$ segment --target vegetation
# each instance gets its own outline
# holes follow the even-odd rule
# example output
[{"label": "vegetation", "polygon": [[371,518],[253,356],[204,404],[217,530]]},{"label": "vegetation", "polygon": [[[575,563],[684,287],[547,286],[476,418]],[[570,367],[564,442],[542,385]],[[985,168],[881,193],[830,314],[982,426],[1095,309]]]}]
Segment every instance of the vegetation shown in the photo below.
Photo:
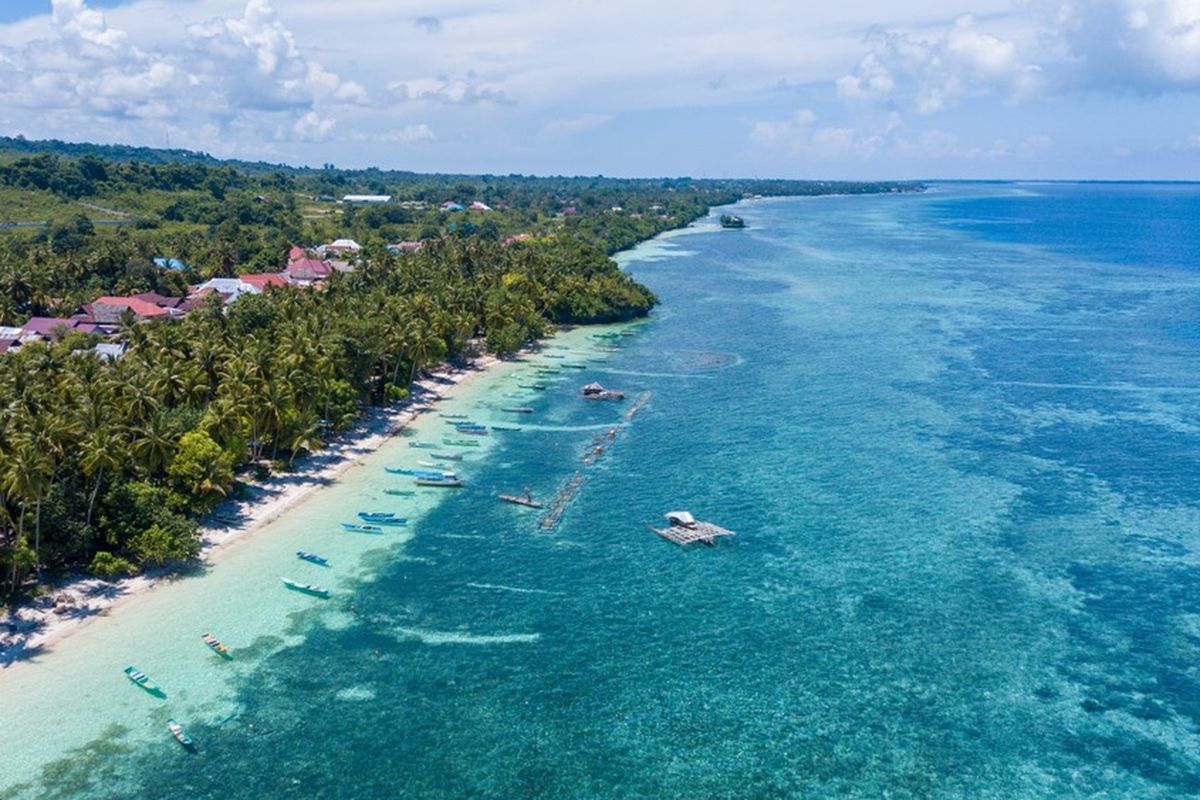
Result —
[{"label": "vegetation", "polygon": [[[650,292],[616,267],[607,254],[704,214],[710,206],[749,194],[891,190],[893,185],[670,180],[662,181],[474,176],[422,176],[396,172],[317,170],[223,163],[202,155],[0,139],[0,198],[22,198],[17,209],[55,209],[43,227],[16,230],[0,243],[0,324],[20,324],[33,315],[63,315],[102,294],[150,291],[183,298],[190,280],[281,268],[289,245],[351,235],[367,246],[355,272],[334,274],[321,290],[285,287],[222,306],[218,297],[176,322],[123,325],[119,338],[129,347],[120,360],[103,361],[92,353],[99,336],[73,332],[54,344],[27,344],[0,360],[0,568],[5,592],[17,593],[44,570],[85,569],[108,578],[196,557],[197,518],[234,490],[238,472],[286,467],[356,419],[364,406],[402,400],[420,370],[479,346],[507,354],[559,324],[613,321],[647,314],[656,301]],[[353,192],[390,193],[408,204],[342,206],[321,199]],[[445,213],[436,207],[443,199],[480,200],[498,210]],[[383,246],[400,239],[424,239],[422,250],[396,257]],[[193,267],[188,276],[154,266],[153,257],[176,257]],[[96,215],[119,215],[119,225],[98,225]]]}]

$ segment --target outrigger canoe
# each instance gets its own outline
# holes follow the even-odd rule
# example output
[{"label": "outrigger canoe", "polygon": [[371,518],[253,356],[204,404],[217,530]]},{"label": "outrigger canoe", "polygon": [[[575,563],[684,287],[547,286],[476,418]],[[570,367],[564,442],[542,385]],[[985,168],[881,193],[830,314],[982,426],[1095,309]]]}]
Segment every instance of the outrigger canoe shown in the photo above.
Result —
[{"label": "outrigger canoe", "polygon": [[482,436],[487,436],[488,432],[485,427],[479,426],[481,427],[458,427],[455,429],[457,433],[464,434]]},{"label": "outrigger canoe", "polygon": [[299,559],[323,566],[328,566],[328,560],[318,555],[304,551],[297,551],[296,555]]},{"label": "outrigger canoe", "polygon": [[457,478],[451,479],[444,479],[424,478],[418,477],[415,482],[417,486],[441,487],[454,488],[461,487],[463,483],[462,479]]},{"label": "outrigger canoe", "polygon": [[441,460],[462,461],[464,457],[460,454],[435,452],[430,454],[431,456]]},{"label": "outrigger canoe", "polygon": [[472,447],[477,447],[481,444],[476,440],[448,439],[444,439],[442,444],[449,446]]},{"label": "outrigger canoe", "polygon": [[384,533],[383,527],[378,524],[363,524],[343,522],[341,525],[347,531],[363,533],[380,534]]},{"label": "outrigger canoe", "polygon": [[427,449],[434,448],[437,446],[435,443],[429,442],[409,442],[408,445],[411,448]]},{"label": "outrigger canoe", "polygon": [[520,426],[498,425],[492,425],[491,428],[496,431],[505,431],[518,432],[523,430]]},{"label": "outrigger canoe", "polygon": [[392,488],[384,488],[384,493],[388,495],[397,496],[412,496],[416,494],[413,490],[408,490]]},{"label": "outrigger canoe", "polygon": [[539,391],[543,391],[547,389],[546,384],[537,383],[533,384],[518,384],[519,388],[529,389]]},{"label": "outrigger canoe", "polygon": [[529,407],[507,407],[500,410],[509,413],[533,414],[533,408]]},{"label": "outrigger canoe", "polygon": [[315,596],[328,599],[329,595],[329,590],[323,586],[302,583],[282,576],[281,580],[288,589]]},{"label": "outrigger canoe", "polygon": [[534,500],[528,496],[518,496],[503,494],[497,496],[503,501],[532,508],[541,508],[544,503]]},{"label": "outrigger canoe", "polygon": [[149,693],[153,694],[160,697],[165,697],[165,693],[159,685],[153,681],[143,672],[132,666],[125,667],[124,673],[129,680]]},{"label": "outrigger canoe", "polygon": [[468,418],[466,414],[453,414],[439,413],[439,417],[450,420],[455,420],[464,419]]},{"label": "outrigger canoe", "polygon": [[232,658],[226,646],[217,639],[210,633],[205,633],[201,636],[205,644],[216,653],[224,658],[228,659]]},{"label": "outrigger canoe", "polygon": [[358,512],[359,519],[369,522],[375,522],[385,520],[395,519],[396,517],[395,512]]},{"label": "outrigger canoe", "polygon": [[194,743],[191,737],[187,734],[179,723],[172,718],[167,721],[167,727],[175,739],[188,751],[192,751],[194,747]]}]

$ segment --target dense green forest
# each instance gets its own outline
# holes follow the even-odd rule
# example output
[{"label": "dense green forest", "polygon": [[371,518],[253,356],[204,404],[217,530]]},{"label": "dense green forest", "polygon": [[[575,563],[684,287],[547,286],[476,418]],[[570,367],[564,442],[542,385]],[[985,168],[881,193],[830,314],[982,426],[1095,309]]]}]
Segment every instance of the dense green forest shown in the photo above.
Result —
[{"label": "dense green forest", "polygon": [[[473,345],[508,354],[560,324],[613,321],[647,314],[657,300],[606,256],[748,194],[904,191],[904,185],[426,175],[399,172],[318,170],[218,162],[201,154],[0,139],[0,206],[45,215],[0,236],[0,324],[18,325],[33,315],[62,316],[102,294],[151,291],[180,298],[205,277],[279,269],[289,246],[353,236],[366,246],[355,272],[334,274],[320,290],[285,287],[222,306],[218,296],[180,321],[125,325],[117,337],[129,346],[123,358],[105,362],[92,354],[98,335],[74,333],[55,343],[28,343],[0,359],[0,567],[8,595],[36,590],[44,576],[78,568],[109,577],[194,558],[199,548],[196,519],[236,488],[235,476],[246,470],[288,469],[295,458],[354,421],[365,406],[402,401],[420,369],[463,355]],[[322,199],[357,192],[393,194],[397,202],[376,206],[341,205]],[[487,202],[495,211],[442,212],[437,206],[446,199]],[[393,256],[384,244],[408,238],[426,242],[419,252]],[[153,257],[176,257],[192,267],[186,275],[154,266]],[[506,245],[504,238],[523,233],[530,237]]]}]

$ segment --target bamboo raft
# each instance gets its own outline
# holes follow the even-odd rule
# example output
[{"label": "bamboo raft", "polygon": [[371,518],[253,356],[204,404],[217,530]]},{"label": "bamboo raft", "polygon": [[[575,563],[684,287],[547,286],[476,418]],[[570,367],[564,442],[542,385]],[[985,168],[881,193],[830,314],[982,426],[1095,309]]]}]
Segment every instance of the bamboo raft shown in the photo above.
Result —
[{"label": "bamboo raft", "polygon": [[709,522],[695,520],[689,512],[671,512],[665,515],[670,522],[669,527],[661,528],[647,527],[663,538],[676,544],[682,546],[698,543],[702,543],[708,546],[715,546],[716,540],[720,537],[726,536],[730,537],[735,536],[734,532]]},{"label": "bamboo raft", "polygon": [[564,484],[556,494],[549,502],[548,509],[539,520],[539,526],[544,530],[551,530],[557,526],[570,503],[577,494],[585,479],[583,472],[576,472]]}]

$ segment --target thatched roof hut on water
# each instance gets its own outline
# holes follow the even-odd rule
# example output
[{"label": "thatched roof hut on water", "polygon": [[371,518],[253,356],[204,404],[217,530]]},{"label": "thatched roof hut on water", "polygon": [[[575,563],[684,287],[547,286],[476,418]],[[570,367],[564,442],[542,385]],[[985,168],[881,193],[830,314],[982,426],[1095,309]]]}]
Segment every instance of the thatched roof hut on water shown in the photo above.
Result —
[{"label": "thatched roof hut on water", "polygon": [[597,382],[593,382],[581,387],[581,393],[584,398],[591,399],[623,399],[625,396],[623,392],[616,391],[607,389]]}]

